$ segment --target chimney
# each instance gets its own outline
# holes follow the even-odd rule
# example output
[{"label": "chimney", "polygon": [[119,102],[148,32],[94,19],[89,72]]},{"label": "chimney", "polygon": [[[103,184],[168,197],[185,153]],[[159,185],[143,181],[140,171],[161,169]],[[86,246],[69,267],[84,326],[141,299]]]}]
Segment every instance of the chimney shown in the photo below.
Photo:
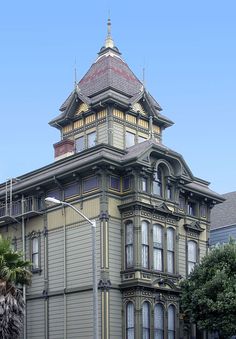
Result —
[{"label": "chimney", "polygon": [[72,155],[75,153],[74,142],[73,140],[68,139],[64,139],[59,142],[54,144],[54,160],[57,161]]}]

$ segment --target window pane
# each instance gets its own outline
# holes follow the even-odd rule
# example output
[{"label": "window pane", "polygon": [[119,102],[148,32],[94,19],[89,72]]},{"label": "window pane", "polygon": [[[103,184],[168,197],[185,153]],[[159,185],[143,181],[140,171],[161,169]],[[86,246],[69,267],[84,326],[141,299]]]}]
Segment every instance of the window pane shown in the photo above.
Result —
[{"label": "window pane", "polygon": [[130,176],[125,176],[123,179],[123,188],[122,186],[123,190],[124,191],[131,189],[130,188]]},{"label": "window pane", "polygon": [[85,148],[85,143],[84,136],[77,138],[75,141],[76,152],[80,152],[84,150]]},{"label": "window pane", "polygon": [[96,145],[96,132],[95,132],[88,134],[87,137],[88,144],[88,148],[92,147]]},{"label": "window pane", "polygon": [[160,249],[154,248],[153,251],[153,266],[154,270],[164,271],[163,270],[163,253],[162,249]]},{"label": "window pane", "polygon": [[131,223],[129,224],[127,224],[126,227],[126,244],[133,244],[133,224]]},{"label": "window pane", "polygon": [[142,224],[142,228],[141,226],[142,230],[142,244],[144,244],[148,245],[148,226],[147,222],[143,221]]},{"label": "window pane", "polygon": [[32,253],[38,253],[38,243],[39,239],[37,238],[33,238],[32,241]]},{"label": "window pane", "polygon": [[78,183],[73,183],[69,185],[64,188],[64,192],[65,198],[71,197],[71,196],[79,194],[79,187]]},{"label": "window pane", "polygon": [[134,339],[134,306],[132,302],[130,302],[127,304],[126,313],[126,319],[127,335],[127,339]]},{"label": "window pane", "polygon": [[162,247],[162,241],[163,235],[162,237],[163,230],[162,226],[158,225],[153,225],[153,242],[155,247],[163,248]]},{"label": "window pane", "polygon": [[175,337],[175,307],[172,305],[171,304],[168,308],[168,339],[174,339]]},{"label": "window pane", "polygon": [[170,251],[167,251],[167,272],[172,273],[174,273],[174,252]]},{"label": "window pane", "polygon": [[141,189],[143,192],[147,192],[147,179],[146,178],[142,178],[141,181]]},{"label": "window pane", "polygon": [[33,270],[34,269],[39,268],[39,257],[38,253],[36,253],[32,255]]},{"label": "window pane", "polygon": [[188,260],[193,262],[196,263],[197,255],[197,246],[196,242],[192,241],[189,241],[188,244]]},{"label": "window pane", "polygon": [[120,191],[120,177],[110,176],[110,188],[114,189],[115,190]]},{"label": "window pane", "polygon": [[138,137],[138,143],[139,143],[143,142],[147,140],[145,137],[139,136]]},{"label": "window pane", "polygon": [[126,245],[126,266],[127,268],[132,267],[133,267],[133,245]]},{"label": "window pane", "polygon": [[142,331],[143,333],[142,338],[145,339],[149,339],[150,337],[150,307],[148,302],[144,302],[142,308]]},{"label": "window pane", "polygon": [[174,232],[173,228],[168,228],[167,231],[167,250],[169,250],[173,251],[174,249]]},{"label": "window pane", "polygon": [[127,131],[126,132],[125,138],[126,136],[125,143],[126,147],[130,147],[134,145],[135,143],[135,134],[131,133]]},{"label": "window pane", "polygon": [[133,224],[131,223],[126,225],[126,240],[125,238],[126,246],[126,267],[132,267],[133,265]]},{"label": "window pane", "polygon": [[148,268],[149,264],[148,255],[148,246],[146,245],[142,245],[142,267],[144,268]]},{"label": "window pane", "polygon": [[98,188],[98,180],[97,176],[94,176],[83,180],[83,191],[84,193],[92,190]]},{"label": "window pane", "polygon": [[156,304],[154,310],[154,339],[163,339],[164,337],[164,313],[163,306],[160,304]]},{"label": "window pane", "polygon": [[62,197],[61,192],[60,190],[51,190],[47,192],[47,196],[50,197],[51,197],[61,200]]}]

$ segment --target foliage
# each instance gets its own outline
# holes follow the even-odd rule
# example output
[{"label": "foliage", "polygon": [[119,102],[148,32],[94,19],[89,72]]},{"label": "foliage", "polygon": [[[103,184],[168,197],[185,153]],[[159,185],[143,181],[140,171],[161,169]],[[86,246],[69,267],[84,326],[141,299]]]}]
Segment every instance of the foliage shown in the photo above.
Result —
[{"label": "foliage", "polygon": [[0,234],[0,338],[5,339],[15,339],[19,338],[23,326],[24,314],[24,302],[21,289],[19,289],[19,286],[24,284],[29,286],[31,279],[31,273],[28,269],[30,262],[23,260],[22,253],[15,251],[11,248],[11,239],[4,239]]},{"label": "foliage", "polygon": [[188,278],[181,282],[182,291],[181,300],[181,307],[184,314],[191,322],[196,323],[199,328],[211,331],[218,331],[221,338],[229,338],[236,333],[236,244],[232,239],[228,244],[218,245],[211,249],[208,255],[204,257],[200,264],[196,266]]}]

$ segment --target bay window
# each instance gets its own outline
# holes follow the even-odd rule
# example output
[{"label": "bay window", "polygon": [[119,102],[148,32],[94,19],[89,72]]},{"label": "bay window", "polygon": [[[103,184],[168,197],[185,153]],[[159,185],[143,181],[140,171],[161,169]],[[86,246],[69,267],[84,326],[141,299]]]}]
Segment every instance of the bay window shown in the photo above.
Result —
[{"label": "bay window", "polygon": [[134,223],[130,222],[126,224],[125,231],[125,254],[126,268],[134,267],[133,266],[133,235],[134,237],[133,230],[133,224]]},{"label": "bay window", "polygon": [[128,339],[132,339],[136,338],[134,336],[134,304],[132,302],[128,302],[126,306],[126,338]]},{"label": "bay window", "polygon": [[167,227],[167,272],[170,273],[174,273],[174,262],[175,258],[174,251],[174,238],[175,232],[173,228],[169,227],[168,229]]},{"label": "bay window", "polygon": [[150,339],[150,306],[149,302],[144,302],[142,306],[142,339]]},{"label": "bay window", "polygon": [[154,339],[163,339],[164,337],[164,309],[162,305],[160,304],[156,304],[154,308]]},{"label": "bay window", "polygon": [[148,232],[148,223],[145,221],[143,221],[141,226],[141,230],[142,248],[142,267],[144,268],[148,268],[149,266],[149,249]]},{"label": "bay window", "polygon": [[163,271],[163,227],[160,225],[153,225],[153,268],[154,270]]},{"label": "bay window", "polygon": [[170,305],[168,308],[168,339],[175,339],[175,309],[174,305]]}]

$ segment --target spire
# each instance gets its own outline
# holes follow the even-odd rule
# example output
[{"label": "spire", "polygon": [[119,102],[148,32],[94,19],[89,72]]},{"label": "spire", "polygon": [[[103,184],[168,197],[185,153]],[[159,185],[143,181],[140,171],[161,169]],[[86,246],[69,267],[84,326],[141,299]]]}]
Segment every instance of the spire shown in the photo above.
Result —
[{"label": "spire", "polygon": [[105,42],[105,48],[114,48],[115,44],[114,46],[114,42],[111,36],[111,21],[109,16],[107,24],[107,36]]}]

